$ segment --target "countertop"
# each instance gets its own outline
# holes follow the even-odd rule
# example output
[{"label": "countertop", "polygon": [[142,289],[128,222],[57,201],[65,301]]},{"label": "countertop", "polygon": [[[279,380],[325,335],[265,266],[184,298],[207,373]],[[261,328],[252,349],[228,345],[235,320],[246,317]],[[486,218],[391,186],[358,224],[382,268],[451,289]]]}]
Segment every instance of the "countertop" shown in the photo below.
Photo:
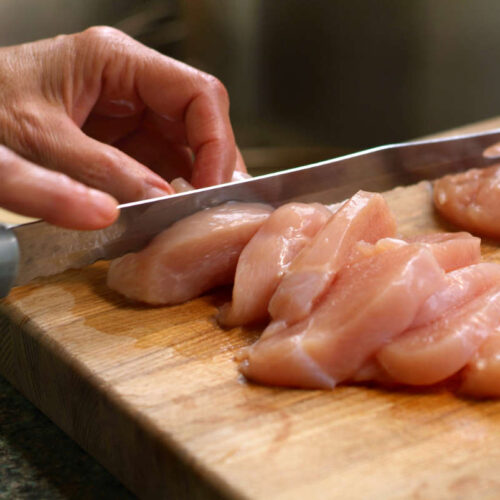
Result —
[{"label": "countertop", "polygon": [[0,377],[0,499],[34,499],[38,500],[49,499],[108,499],[127,500],[136,498],[110,474],[59,429],[8,383],[4,378]]}]

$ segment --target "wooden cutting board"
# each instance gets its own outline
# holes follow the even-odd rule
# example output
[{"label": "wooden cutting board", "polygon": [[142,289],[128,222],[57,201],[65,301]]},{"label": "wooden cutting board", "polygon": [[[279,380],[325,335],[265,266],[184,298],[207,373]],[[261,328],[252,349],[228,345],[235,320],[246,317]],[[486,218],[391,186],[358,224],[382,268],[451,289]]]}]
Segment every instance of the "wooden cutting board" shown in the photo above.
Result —
[{"label": "wooden cutting board", "polygon": [[[464,400],[442,389],[429,391],[393,391],[364,387],[340,387],[332,391],[293,390],[262,387],[246,383],[238,374],[233,357],[237,350],[253,341],[259,332],[240,329],[221,330],[213,319],[219,305],[230,298],[227,288],[179,306],[153,308],[131,304],[105,287],[107,263],[99,263],[83,270],[70,272],[13,290],[9,298],[0,302],[0,371],[9,381],[137,495],[144,498],[351,499],[423,499],[500,498],[500,402]],[[400,232],[404,235],[451,229],[433,213],[429,182],[405,188],[398,188],[385,195],[398,220]],[[500,246],[493,242],[483,242],[484,260],[500,260]]]}]

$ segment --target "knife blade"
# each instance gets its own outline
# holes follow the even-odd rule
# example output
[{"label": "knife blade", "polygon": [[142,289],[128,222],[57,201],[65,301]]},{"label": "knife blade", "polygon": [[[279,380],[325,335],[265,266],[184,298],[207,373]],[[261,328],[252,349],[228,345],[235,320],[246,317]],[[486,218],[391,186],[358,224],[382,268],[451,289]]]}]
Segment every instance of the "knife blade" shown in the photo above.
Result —
[{"label": "knife blade", "polygon": [[202,209],[215,206],[228,201],[265,202],[275,206],[292,201],[334,203],[348,198],[358,190],[381,191],[426,180],[431,180],[446,174],[491,164],[494,160],[483,157],[483,151],[489,146],[500,141],[500,130],[441,139],[385,145],[345,156],[242,181],[159,198],[120,205],[120,216],[114,224],[105,229],[93,231],[79,231],[60,228],[41,221],[3,228],[0,232],[0,297],[7,295],[11,287],[25,284],[36,278],[60,273],[71,268],[82,268],[98,260],[115,258],[143,247],[158,233],[178,220]]}]

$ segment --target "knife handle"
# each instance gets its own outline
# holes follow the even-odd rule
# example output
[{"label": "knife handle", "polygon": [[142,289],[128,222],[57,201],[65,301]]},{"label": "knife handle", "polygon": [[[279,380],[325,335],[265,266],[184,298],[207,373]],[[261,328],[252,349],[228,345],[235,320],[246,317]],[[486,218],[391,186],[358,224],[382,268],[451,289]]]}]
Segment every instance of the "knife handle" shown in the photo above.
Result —
[{"label": "knife handle", "polygon": [[0,224],[0,298],[7,296],[12,287],[17,274],[19,262],[19,248],[18,243],[13,231],[6,226]]}]

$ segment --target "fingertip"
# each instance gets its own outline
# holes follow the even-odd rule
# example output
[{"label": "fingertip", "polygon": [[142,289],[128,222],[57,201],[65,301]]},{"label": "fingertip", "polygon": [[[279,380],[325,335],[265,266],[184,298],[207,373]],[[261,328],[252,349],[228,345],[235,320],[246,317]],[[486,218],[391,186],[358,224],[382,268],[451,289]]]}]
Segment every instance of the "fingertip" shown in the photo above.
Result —
[{"label": "fingertip", "polygon": [[171,185],[166,182],[164,182],[161,187],[156,186],[152,185],[147,186],[145,190],[144,189],[144,194],[143,199],[149,199],[162,197],[170,195],[175,194],[175,190],[173,189]]},{"label": "fingertip", "polygon": [[[235,172],[241,172],[246,174],[249,175],[248,172],[243,156],[240,150],[237,146],[236,151],[237,158],[236,161]],[[233,173],[233,178],[234,176],[234,171]]]},{"label": "fingertip", "polygon": [[88,195],[89,201],[93,210],[93,215],[89,218],[88,222],[92,229],[104,228],[112,224],[117,219],[119,214],[118,201],[112,196],[101,191],[90,188],[88,191]]}]

